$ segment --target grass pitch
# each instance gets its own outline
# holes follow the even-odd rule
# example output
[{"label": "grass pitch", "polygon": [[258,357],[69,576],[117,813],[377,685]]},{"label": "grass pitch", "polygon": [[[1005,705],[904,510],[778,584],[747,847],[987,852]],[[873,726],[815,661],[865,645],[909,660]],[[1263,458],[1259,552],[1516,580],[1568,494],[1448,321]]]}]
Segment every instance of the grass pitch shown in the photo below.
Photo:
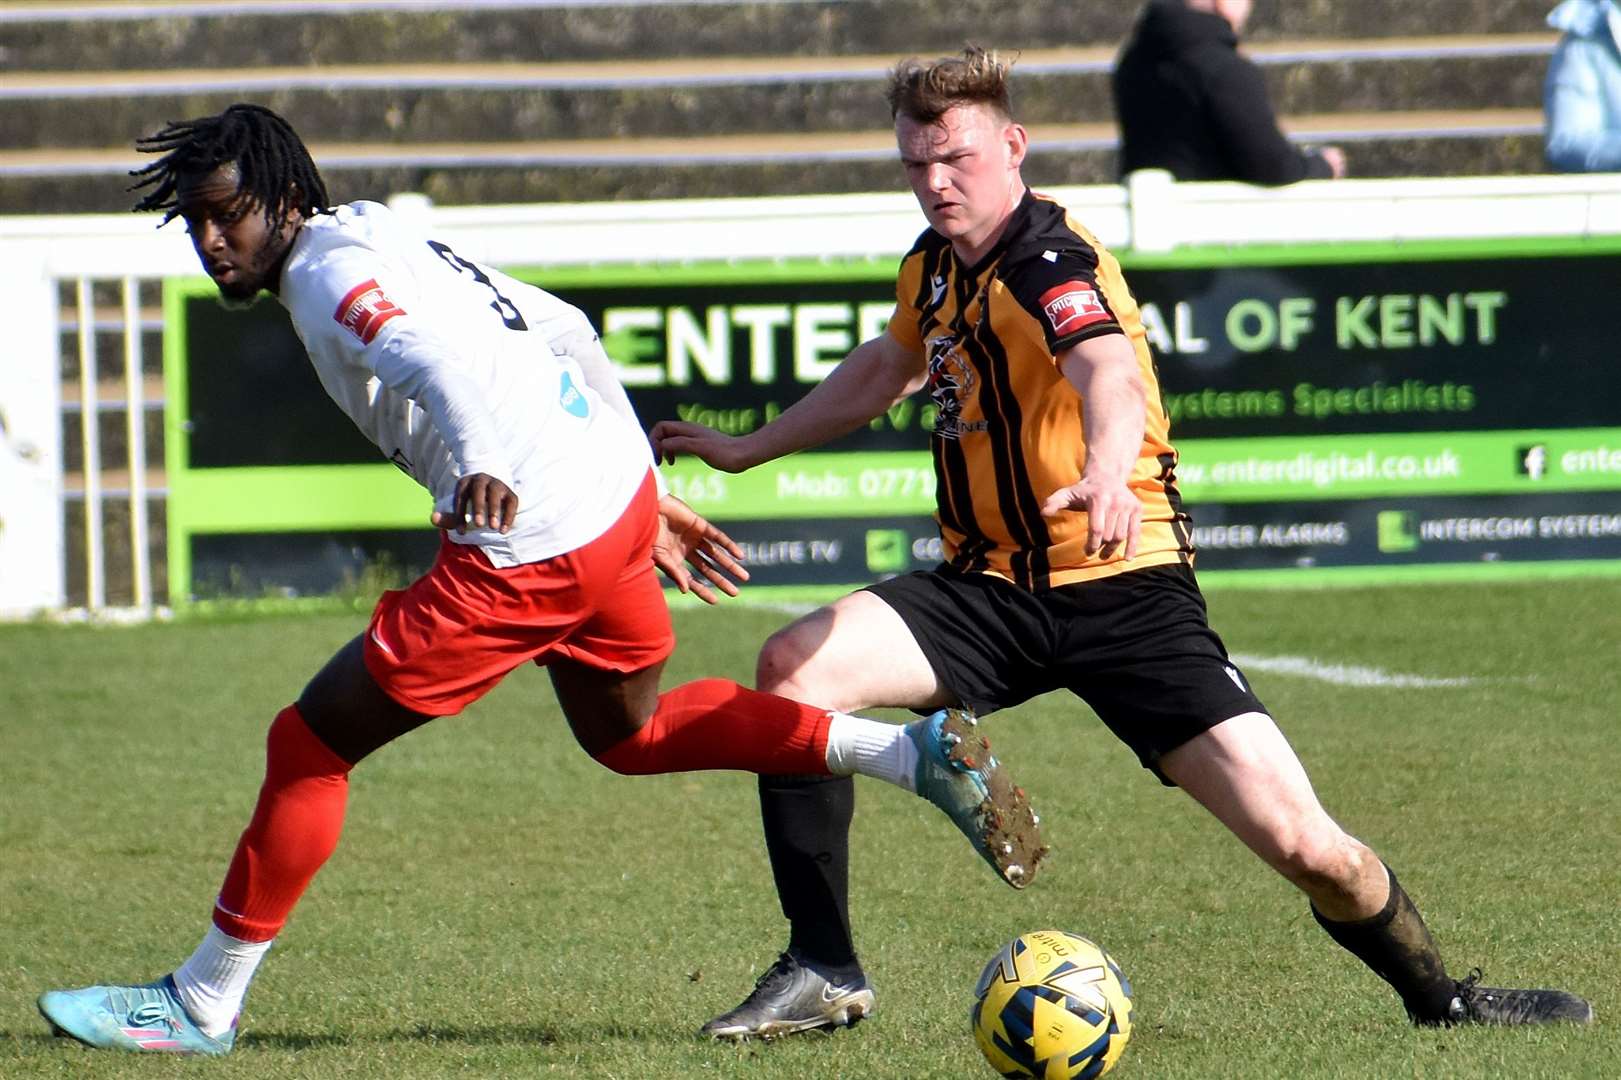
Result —
[{"label": "grass pitch", "polygon": [[[1214,592],[1212,619],[1301,753],[1331,813],[1388,858],[1427,916],[1457,976],[1478,964],[1491,985],[1565,985],[1595,1001],[1593,1029],[1417,1031],[1407,1025],[1391,992],[1320,933],[1302,900],[1179,793],[1162,789],[1077,701],[1053,695],[991,719],[988,732],[1041,813],[1054,854],[1034,887],[1017,894],[996,881],[937,812],[904,793],[859,780],[852,899],[860,949],[880,997],[876,1018],[849,1031],[737,1047],[697,1041],[696,1026],[739,1000],[785,939],[760,839],[752,777],[732,772],[621,779],[574,747],[541,671],[524,669],[462,717],[439,721],[379,753],[354,773],[345,839],[270,954],[248,1001],[236,1054],[209,1062],[99,1054],[49,1037],[32,1004],[43,988],[154,978],[183,960],[206,927],[212,896],[258,789],[265,726],[332,650],[363,626],[363,613],[200,621],[122,629],[0,626],[0,1077],[443,1077],[990,1077],[967,1031],[972,982],[994,950],[1021,931],[1053,926],[1097,938],[1136,985],[1136,1033],[1114,1075],[1125,1077],[1621,1077],[1621,919],[1621,747],[1621,580],[1311,592]],[[786,615],[739,608],[680,612],[671,683],[706,673],[749,679],[755,647]]]}]

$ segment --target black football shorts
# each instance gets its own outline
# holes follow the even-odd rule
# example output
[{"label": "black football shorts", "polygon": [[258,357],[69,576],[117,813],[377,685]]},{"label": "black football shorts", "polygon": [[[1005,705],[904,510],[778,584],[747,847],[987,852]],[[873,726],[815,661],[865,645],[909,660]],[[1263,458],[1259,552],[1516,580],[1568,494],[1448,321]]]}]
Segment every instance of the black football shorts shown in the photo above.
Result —
[{"label": "black football shorts", "polygon": [[977,715],[986,715],[1053,690],[1066,689],[1081,697],[1149,769],[1169,784],[1157,767],[1159,757],[1220,722],[1247,712],[1267,712],[1208,625],[1206,606],[1190,567],[1171,564],[1033,593],[986,573],[964,573],[947,566],[894,577],[866,588],[899,612],[945,687]]}]

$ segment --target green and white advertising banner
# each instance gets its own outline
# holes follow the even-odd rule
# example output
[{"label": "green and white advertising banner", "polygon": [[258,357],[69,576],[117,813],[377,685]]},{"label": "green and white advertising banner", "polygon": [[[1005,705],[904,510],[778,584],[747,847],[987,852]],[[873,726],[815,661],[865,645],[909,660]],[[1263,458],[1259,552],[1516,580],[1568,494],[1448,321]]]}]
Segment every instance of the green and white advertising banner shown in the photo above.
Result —
[{"label": "green and white advertising banner", "polygon": [[[1237,248],[1122,259],[1152,342],[1180,461],[1177,481],[1194,516],[1201,572],[1373,579],[1451,574],[1621,571],[1621,363],[1607,319],[1621,290],[1621,238],[1614,239]],[[427,497],[379,456],[324,396],[279,305],[266,299],[247,311],[225,311],[206,281],[171,282],[167,293],[171,582],[177,601],[195,593],[321,589],[382,553],[412,567],[432,559]],[[580,305],[598,327],[644,422],[681,417],[740,434],[769,421],[825,376],[851,346],[882,331],[893,304],[893,263],[813,262],[514,272]],[[671,489],[745,543],[757,586],[849,586],[938,561],[931,515],[935,480],[926,447],[934,409],[922,394],[829,445],[734,477],[686,460],[666,469]]]}]

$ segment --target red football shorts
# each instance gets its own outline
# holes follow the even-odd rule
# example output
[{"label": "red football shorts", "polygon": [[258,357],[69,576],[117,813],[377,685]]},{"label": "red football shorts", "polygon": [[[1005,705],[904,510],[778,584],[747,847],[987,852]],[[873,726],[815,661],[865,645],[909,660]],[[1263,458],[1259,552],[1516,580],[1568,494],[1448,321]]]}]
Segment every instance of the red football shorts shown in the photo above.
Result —
[{"label": "red football shorts", "polygon": [[651,473],[618,521],[603,534],[579,549],[539,562],[508,568],[494,568],[480,548],[443,539],[434,568],[407,588],[385,592],[376,604],[363,650],[365,666],[388,696],[416,712],[437,717],[457,713],[490,690],[502,677],[528,659],[541,666],[560,656],[607,671],[633,672],[669,657],[675,641],[669,613],[651,556],[658,521],[656,493]]}]

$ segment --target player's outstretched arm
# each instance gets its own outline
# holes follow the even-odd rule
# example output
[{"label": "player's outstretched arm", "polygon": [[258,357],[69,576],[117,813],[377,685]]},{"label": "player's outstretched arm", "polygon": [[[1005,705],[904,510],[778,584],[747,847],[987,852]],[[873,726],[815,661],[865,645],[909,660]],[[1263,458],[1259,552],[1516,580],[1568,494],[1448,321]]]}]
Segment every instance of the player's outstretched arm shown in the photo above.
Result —
[{"label": "player's outstretched arm", "polygon": [[724,472],[741,472],[756,465],[835,439],[865,424],[922,386],[927,373],[924,358],[885,333],[856,347],[827,378],[770,423],[746,435],[729,436],[699,424],[664,419],[649,434],[657,460],[668,463],[687,453]]},{"label": "player's outstretched arm", "polygon": [[674,496],[664,495],[659,502],[660,523],[653,549],[654,562],[682,593],[692,593],[707,603],[714,604],[719,601],[710,583],[728,596],[738,596],[739,589],[736,581],[748,581],[748,572],[741,564],[742,550],[730,537]]},{"label": "player's outstretched arm", "polygon": [[1085,340],[1065,351],[1060,358],[1060,369],[1081,396],[1087,455],[1080,480],[1049,495],[1041,510],[1045,517],[1068,511],[1084,511],[1088,516],[1087,553],[1110,558],[1123,543],[1127,560],[1136,555],[1144,505],[1128,485],[1144,436],[1146,397],[1135,351],[1129,339],[1121,334],[1107,334]]}]

